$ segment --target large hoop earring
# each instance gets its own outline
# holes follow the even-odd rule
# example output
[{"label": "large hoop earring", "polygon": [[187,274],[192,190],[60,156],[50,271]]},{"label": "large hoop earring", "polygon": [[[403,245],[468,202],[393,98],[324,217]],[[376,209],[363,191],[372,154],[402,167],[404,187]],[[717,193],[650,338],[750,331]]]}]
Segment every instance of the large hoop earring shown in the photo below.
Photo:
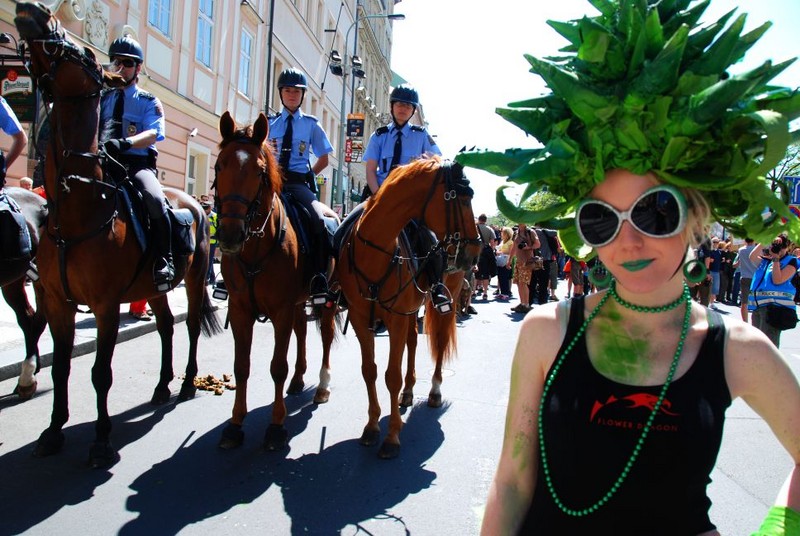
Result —
[{"label": "large hoop earring", "polygon": [[588,278],[593,285],[598,288],[605,288],[610,284],[613,276],[609,270],[602,264],[597,264],[589,270]]},{"label": "large hoop earring", "polygon": [[686,281],[692,284],[698,284],[705,280],[707,273],[707,268],[704,262],[698,259],[693,259],[686,262],[683,266],[683,274]]}]

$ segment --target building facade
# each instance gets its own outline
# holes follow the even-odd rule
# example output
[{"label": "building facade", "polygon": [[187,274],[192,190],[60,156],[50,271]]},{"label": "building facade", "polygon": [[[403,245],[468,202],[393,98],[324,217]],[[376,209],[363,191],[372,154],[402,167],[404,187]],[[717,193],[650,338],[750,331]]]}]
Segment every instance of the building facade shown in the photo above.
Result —
[{"label": "building facade", "polygon": [[[363,113],[366,132],[371,132],[387,119],[393,22],[382,15],[393,14],[396,0],[44,0],[75,41],[92,49],[101,62],[108,62],[107,49],[112,40],[128,33],[141,43],[146,57],[138,85],[159,97],[165,107],[167,138],[159,144],[159,177],[163,185],[180,188],[194,195],[210,193],[219,138],[218,123],[222,113],[228,110],[239,124],[252,123],[262,111],[270,115],[282,109],[275,85],[279,72],[288,67],[298,68],[307,74],[309,86],[303,105],[304,112],[316,116],[328,134],[334,149],[329,165],[320,179],[320,199],[344,213],[353,205],[353,193],[365,184],[363,163],[342,164],[342,177],[336,172],[345,147],[340,147],[342,101],[346,102],[344,114]],[[358,55],[365,78],[332,75],[329,65],[333,50],[351,60]],[[33,139],[29,141],[28,161],[21,157],[9,171],[10,184],[23,175],[31,176],[34,164]],[[15,2],[0,1],[0,32],[17,37],[13,22]],[[6,149],[11,140],[0,134],[0,147]]]}]

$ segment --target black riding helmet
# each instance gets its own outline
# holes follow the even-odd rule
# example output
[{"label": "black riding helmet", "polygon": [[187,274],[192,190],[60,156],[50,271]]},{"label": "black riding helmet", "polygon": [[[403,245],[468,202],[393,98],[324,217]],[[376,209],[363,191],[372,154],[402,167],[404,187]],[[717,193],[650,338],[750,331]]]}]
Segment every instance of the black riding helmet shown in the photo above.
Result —
[{"label": "black riding helmet", "polygon": [[[400,102],[409,104],[413,106],[415,113],[419,103],[419,99],[418,92],[410,84],[400,84],[391,91],[390,96],[390,106],[396,102]],[[395,119],[392,111],[392,118]]]},{"label": "black riding helmet", "polygon": [[114,40],[110,45],[108,53],[110,59],[117,57],[125,57],[134,59],[139,63],[143,63],[144,59],[143,51],[139,43],[128,34]]},{"label": "black riding helmet", "polygon": [[287,87],[292,87],[299,88],[303,91],[300,105],[302,105],[307,87],[307,80],[303,72],[293,68],[287,68],[281,72],[278,78],[278,86],[281,102],[285,107],[281,90]]}]

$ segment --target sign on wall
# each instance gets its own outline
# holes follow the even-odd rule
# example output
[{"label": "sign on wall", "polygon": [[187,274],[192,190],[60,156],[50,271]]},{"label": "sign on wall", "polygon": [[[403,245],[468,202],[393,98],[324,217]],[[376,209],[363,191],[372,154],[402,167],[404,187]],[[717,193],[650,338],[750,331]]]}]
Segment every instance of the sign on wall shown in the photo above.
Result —
[{"label": "sign on wall", "polygon": [[35,117],[36,101],[35,94],[33,88],[33,80],[24,67],[20,65],[0,66],[0,94],[8,103],[14,112],[20,122],[33,122]]}]

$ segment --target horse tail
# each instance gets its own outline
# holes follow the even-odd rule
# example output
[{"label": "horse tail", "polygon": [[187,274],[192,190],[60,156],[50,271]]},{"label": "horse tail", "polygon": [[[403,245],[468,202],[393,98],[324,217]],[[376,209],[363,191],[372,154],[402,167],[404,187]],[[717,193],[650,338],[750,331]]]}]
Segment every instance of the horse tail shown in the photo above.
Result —
[{"label": "horse tail", "polygon": [[[334,326],[333,338],[334,342],[338,341],[339,335],[343,330],[344,316],[342,310],[338,310],[338,305],[334,305],[337,307],[337,311],[334,317],[335,327]],[[323,314],[328,306],[325,305],[316,305],[312,307],[312,312],[314,316],[316,328],[318,333],[321,333],[322,329]]]},{"label": "horse tail", "polygon": [[213,307],[206,287],[204,286],[203,291],[203,295],[201,307],[201,332],[205,337],[209,337],[220,334],[224,331],[216,313],[216,309]]},{"label": "horse tail", "polygon": [[449,313],[443,314],[439,313],[433,306],[429,300],[425,305],[424,326],[425,332],[428,336],[429,349],[433,360],[441,359],[443,363],[447,363],[455,354],[457,350],[457,333],[455,313],[453,309]]}]

